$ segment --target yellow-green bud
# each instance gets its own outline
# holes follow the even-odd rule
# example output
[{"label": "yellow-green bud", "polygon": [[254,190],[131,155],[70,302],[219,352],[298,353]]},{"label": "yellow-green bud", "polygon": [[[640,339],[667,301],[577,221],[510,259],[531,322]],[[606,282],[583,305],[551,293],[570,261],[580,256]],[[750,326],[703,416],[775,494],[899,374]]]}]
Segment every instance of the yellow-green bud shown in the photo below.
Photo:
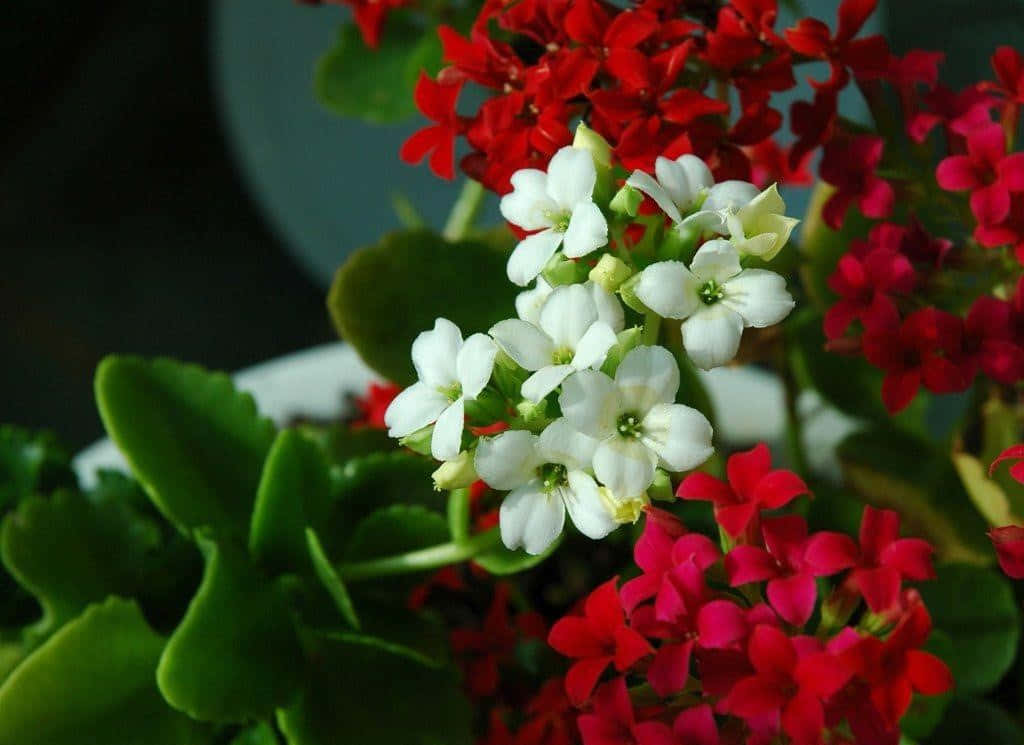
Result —
[{"label": "yellow-green bud", "polygon": [[591,153],[597,168],[611,168],[611,146],[602,136],[590,128],[581,121],[577,127],[572,145],[575,148],[587,150]]},{"label": "yellow-green bud", "polygon": [[614,495],[605,487],[600,487],[599,492],[602,502],[612,519],[619,524],[634,523],[639,519],[644,507],[651,503],[646,493],[630,497],[618,497]]},{"label": "yellow-green bud", "polygon": [[668,473],[661,469],[657,469],[655,474],[654,481],[647,491],[648,496],[653,500],[664,501],[674,501],[676,497]]},{"label": "yellow-green bud", "polygon": [[617,333],[617,342],[609,350],[600,370],[613,378],[620,363],[627,353],[640,344],[643,331],[641,327],[632,327]]},{"label": "yellow-green bud", "polygon": [[412,450],[422,455],[431,455],[431,443],[433,432],[433,424],[416,431],[399,440],[399,444]]},{"label": "yellow-green bud", "polygon": [[541,400],[538,404],[528,400],[522,400],[516,406],[516,410],[523,425],[528,429],[535,432],[544,428],[547,424],[549,420],[547,414],[547,404],[546,400]]},{"label": "yellow-green bud", "polygon": [[589,279],[602,287],[610,293],[614,293],[622,283],[632,275],[632,269],[620,259],[610,254],[604,254],[588,275]]},{"label": "yellow-green bud", "polygon": [[564,285],[581,283],[585,280],[588,269],[586,263],[579,261],[574,261],[567,259],[559,253],[554,255],[542,271],[542,275],[547,282],[554,287]]},{"label": "yellow-green bud", "polygon": [[468,487],[479,478],[475,470],[473,453],[469,451],[462,451],[453,459],[445,462],[433,472],[432,476],[436,490],[451,490]]},{"label": "yellow-green bud", "polygon": [[639,283],[641,274],[637,273],[628,279],[618,287],[618,292],[623,301],[628,307],[637,312],[642,314],[646,314],[651,312],[635,294],[635,287]]},{"label": "yellow-green bud", "polygon": [[622,186],[619,190],[613,197],[609,205],[609,209],[613,212],[631,217],[635,217],[639,207],[643,199],[643,194],[638,190],[627,184]]}]

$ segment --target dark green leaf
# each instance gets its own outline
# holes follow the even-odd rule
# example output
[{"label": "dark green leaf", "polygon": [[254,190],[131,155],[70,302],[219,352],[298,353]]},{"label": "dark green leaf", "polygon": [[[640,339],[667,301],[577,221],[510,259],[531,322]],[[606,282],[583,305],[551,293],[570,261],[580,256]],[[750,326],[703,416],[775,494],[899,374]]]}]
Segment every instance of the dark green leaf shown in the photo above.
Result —
[{"label": "dark green leaf", "polygon": [[314,530],[307,527],[305,534],[310,559],[315,573],[330,596],[342,616],[352,627],[359,629],[361,625],[345,586],[327,557]]},{"label": "dark green leaf", "polygon": [[108,357],[100,364],[95,383],[97,401],[106,429],[126,458],[132,470],[158,508],[184,531],[209,524],[220,535],[246,535],[261,469],[275,433],[274,424],[258,416],[252,396],[236,391],[227,375],[168,360],[149,361],[134,357]]},{"label": "dark green leaf", "polygon": [[983,693],[996,686],[1012,665],[1020,638],[1020,615],[1009,581],[994,571],[966,565],[939,566],[937,581],[922,583],[919,588],[937,629],[947,634],[953,642],[945,661],[950,665],[959,694]]},{"label": "dark green leaf", "polygon": [[484,330],[513,313],[516,289],[506,278],[507,251],[484,241],[472,240],[450,243],[431,231],[413,230],[388,234],[378,244],[361,249],[348,258],[336,274],[328,299],[331,315],[341,336],[354,346],[365,361],[384,377],[407,385],[415,380],[410,355],[411,344],[418,334],[432,328],[437,317],[447,317],[467,334]]},{"label": "dark green leaf", "polygon": [[232,739],[229,745],[279,745],[279,742],[272,726],[265,723],[260,723],[242,731]]},{"label": "dark green leaf", "polygon": [[[292,745],[335,745],[339,743],[373,743],[377,745],[468,745],[472,742],[469,706],[460,692],[456,676],[449,669],[439,669],[420,664],[412,657],[378,641],[353,635],[345,638],[321,639],[321,646],[311,663],[311,673],[301,699],[279,712],[278,723]],[[385,702],[382,707],[370,706],[367,702]]]},{"label": "dark green leaf", "polygon": [[77,482],[71,469],[69,455],[50,433],[42,432],[36,433],[6,425],[0,427],[0,516],[6,509],[16,506],[21,499],[33,494],[46,494],[59,487],[73,487]]},{"label": "dark green leaf", "polygon": [[166,705],[156,688],[153,674],[165,641],[148,627],[135,604],[113,597],[101,605],[91,606],[78,618],[68,623],[15,669],[0,688],[0,745],[178,745],[208,741],[209,737],[198,725]]},{"label": "dark green leaf", "polygon": [[396,441],[388,436],[386,431],[381,429],[365,428],[354,429],[346,423],[330,427],[325,433],[324,442],[324,448],[331,461],[335,463],[343,464],[352,458],[379,452],[388,452],[396,449],[397,445]]},{"label": "dark green leaf", "polygon": [[194,718],[206,721],[237,722],[268,716],[275,707],[285,705],[297,691],[302,675],[302,653],[284,597],[251,563],[246,553],[226,543],[218,544],[200,536],[197,540],[207,562],[203,581],[183,620],[168,642],[157,670],[157,681],[166,701]]},{"label": "dark green leaf", "polygon": [[413,91],[421,70],[432,76],[439,70],[441,61],[441,45],[434,28],[418,26],[399,16],[393,16],[388,22],[377,49],[368,49],[358,28],[353,22],[343,26],[337,44],[318,61],[314,78],[314,90],[321,104],[338,115],[357,117],[371,123],[388,123],[402,120],[416,113]]},{"label": "dark green leaf", "polygon": [[373,513],[358,523],[348,543],[343,557],[345,562],[354,562],[400,554],[441,544],[450,540],[447,521],[442,515],[417,505],[392,504]]},{"label": "dark green leaf", "polygon": [[428,611],[412,611],[407,606],[407,592],[396,596],[385,597],[371,584],[353,585],[353,591],[365,631],[377,639],[403,647],[407,653],[416,656],[423,664],[438,667],[450,663],[451,655],[448,630],[439,617]]},{"label": "dark green leaf", "polygon": [[318,446],[295,430],[284,430],[278,434],[264,464],[252,517],[249,538],[249,551],[255,561],[273,571],[301,571],[311,569],[305,531],[307,525],[319,525],[326,516],[330,497],[330,482],[327,462]]},{"label": "dark green leaf", "polygon": [[928,739],[924,741],[925,745],[1020,745],[1024,740],[1024,733],[1009,715],[997,706],[987,701],[968,697],[956,696],[951,702],[941,723]]}]

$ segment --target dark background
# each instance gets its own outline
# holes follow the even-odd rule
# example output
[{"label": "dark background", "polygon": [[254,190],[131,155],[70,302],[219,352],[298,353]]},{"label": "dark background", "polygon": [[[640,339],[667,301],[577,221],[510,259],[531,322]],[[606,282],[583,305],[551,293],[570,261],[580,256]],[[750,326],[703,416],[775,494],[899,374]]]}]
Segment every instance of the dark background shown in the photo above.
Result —
[{"label": "dark background", "polygon": [[[80,447],[102,434],[90,391],[95,364],[109,351],[164,354],[230,370],[335,338],[324,309],[324,289],[287,252],[243,187],[214,103],[209,47],[210,5],[198,0],[138,0],[105,3],[46,0],[6,0],[0,32],[0,228],[0,421],[53,429],[73,447]],[[902,0],[883,8],[897,52],[915,46],[948,51],[943,77],[959,85],[981,76],[996,43],[1022,42],[1022,0]],[[836,1],[820,0],[811,6],[832,24]],[[324,15],[324,25],[335,26],[338,15]]]}]

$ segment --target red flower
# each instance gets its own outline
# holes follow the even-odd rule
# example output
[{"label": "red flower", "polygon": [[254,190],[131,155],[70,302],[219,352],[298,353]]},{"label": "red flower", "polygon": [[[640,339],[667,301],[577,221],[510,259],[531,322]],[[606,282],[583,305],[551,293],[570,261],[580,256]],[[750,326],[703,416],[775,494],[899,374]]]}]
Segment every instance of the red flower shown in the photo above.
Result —
[{"label": "red flower", "polygon": [[975,228],[974,237],[981,245],[992,248],[1007,245],[1013,245],[1017,261],[1024,266],[1024,191],[1011,194],[1009,213],[1003,221],[996,225],[979,225]]},{"label": "red flower", "polygon": [[831,35],[828,26],[819,20],[811,18],[802,19],[797,25],[785,31],[785,39],[793,51],[808,57],[823,59],[830,61],[832,71],[830,79],[822,83],[811,81],[817,87],[838,90],[846,85],[848,78],[847,68],[851,69],[857,77],[865,79],[883,76],[888,67],[889,49],[884,37],[876,35],[854,40],[866,20],[875,10],[878,0],[843,0],[838,11],[838,26],[835,36]]},{"label": "red flower", "polygon": [[898,603],[901,583],[904,579],[917,580],[933,579],[935,575],[931,560],[934,549],[927,541],[915,538],[899,538],[900,515],[894,511],[865,506],[860,527],[859,546],[848,536],[832,532],[819,532],[808,541],[804,559],[821,573],[831,574],[853,567],[848,582],[861,593],[870,609],[877,614],[891,611]]},{"label": "red flower", "polygon": [[1002,462],[1006,460],[1018,460],[1009,469],[1010,475],[1018,482],[1024,484],[1024,451],[1024,445],[1019,444],[1009,447],[1002,452],[991,462],[989,470],[989,476],[993,474],[997,466]]},{"label": "red flower", "polygon": [[808,169],[810,154],[806,154],[794,167],[790,163],[790,150],[783,149],[774,139],[768,138],[755,145],[743,148],[751,162],[752,180],[759,188],[764,189],[774,183],[791,186],[810,186],[815,178]]},{"label": "red flower", "polygon": [[998,84],[990,83],[982,83],[983,88],[1002,95],[1010,102],[1018,104],[1024,104],[1024,56],[1012,47],[1008,46],[1000,46],[991,58],[991,63],[998,79]]},{"label": "red flower", "polygon": [[558,677],[545,682],[538,692],[526,705],[525,710],[527,718],[516,733],[516,745],[573,745],[576,741],[576,711],[566,695],[564,681]]},{"label": "red flower", "polygon": [[924,308],[906,317],[898,329],[872,330],[865,334],[862,341],[863,351],[868,361],[886,372],[882,388],[882,399],[890,413],[896,413],[906,407],[914,397],[922,383],[930,390],[937,393],[947,393],[966,389],[970,382],[970,376],[966,375],[958,363],[962,348],[962,319],[934,308]]},{"label": "red flower", "polygon": [[370,383],[364,395],[355,398],[354,403],[360,414],[350,425],[354,428],[386,429],[384,415],[389,405],[402,389],[393,383],[375,383]]},{"label": "red flower", "polygon": [[883,155],[884,139],[869,135],[857,135],[835,139],[826,145],[819,171],[821,178],[837,188],[837,192],[830,196],[823,209],[823,215],[826,223],[835,230],[841,228],[847,208],[856,201],[861,211],[866,217],[879,218],[888,217],[893,207],[894,193],[890,184],[875,173]]},{"label": "red flower", "polygon": [[811,103],[804,101],[795,101],[790,108],[791,131],[798,138],[791,148],[789,157],[790,167],[794,168],[815,149],[833,136],[837,114],[837,93],[831,90],[817,90]]},{"label": "red flower", "polygon": [[798,637],[792,640],[775,627],[762,625],[755,628],[749,639],[748,654],[755,673],[739,680],[721,703],[723,711],[747,720],[750,725],[763,727],[768,722],[768,730],[781,731],[788,735],[794,745],[820,745],[826,721],[822,701],[840,690],[851,675],[829,654],[821,650],[820,644],[808,637]]},{"label": "red flower", "polygon": [[584,602],[584,616],[566,616],[555,623],[548,637],[548,644],[561,654],[577,660],[569,669],[565,682],[566,690],[573,704],[580,705],[589,698],[597,681],[608,665],[613,663],[617,671],[624,672],[653,650],[645,638],[626,625],[623,611],[616,588],[618,578],[614,578],[596,588]]},{"label": "red flower", "polygon": [[638,733],[640,737],[639,742],[645,745],[720,745],[721,741],[711,706],[707,704],[700,704],[680,712],[674,721],[672,727],[660,721],[645,722],[637,726]]},{"label": "red flower", "polygon": [[430,153],[429,166],[436,176],[450,180],[454,177],[454,139],[464,128],[455,110],[455,104],[465,79],[459,79],[451,83],[441,83],[430,78],[421,72],[414,93],[416,105],[422,114],[437,123],[420,130],[407,139],[400,150],[400,157],[405,163],[414,164],[419,162]]},{"label": "red flower", "polygon": [[[1024,579],[1024,527],[1009,525],[1004,527],[994,528],[988,531],[988,535],[993,544],[1001,569],[1010,577],[1014,579]],[[1023,446],[1015,446],[1019,449]],[[1017,466],[1023,465],[1018,462]]]},{"label": "red flower", "polygon": [[828,286],[841,298],[827,312],[824,319],[824,330],[828,339],[836,339],[843,336],[852,321],[859,319],[866,329],[882,329],[899,324],[899,312],[891,296],[908,294],[913,290],[916,280],[914,269],[907,257],[890,249],[879,247],[868,250],[867,255],[850,252],[841,257],[833,274],[829,277]]},{"label": "red flower", "polygon": [[649,722],[638,722],[629,695],[624,678],[618,677],[599,687],[594,696],[592,713],[580,715],[577,721],[584,745],[669,745],[663,738],[663,732],[659,723]]},{"label": "red flower", "polygon": [[967,155],[952,155],[939,163],[936,173],[936,179],[941,187],[950,191],[971,190],[970,205],[974,215],[980,225],[991,226],[1002,222],[1009,214],[1011,206],[1010,191],[1024,191],[1024,153],[1006,154],[1006,140],[1003,128],[993,122],[973,129],[967,136]]},{"label": "red flower", "polygon": [[965,348],[970,359],[995,381],[1008,385],[1014,384],[1024,376],[1024,352],[1014,334],[1012,321],[1013,311],[1011,304],[990,296],[981,296],[974,301],[965,321]]},{"label": "red flower", "polygon": [[990,110],[996,103],[996,99],[984,92],[980,84],[972,85],[956,93],[942,84],[939,84],[923,98],[929,107],[929,111],[919,111],[907,117],[907,132],[915,142],[923,142],[934,127],[940,123],[944,124],[950,152],[963,152],[964,135],[975,128],[991,121]]},{"label": "red flower", "polygon": [[686,477],[678,487],[677,496],[690,500],[707,500],[714,504],[715,519],[728,535],[735,538],[743,534],[762,509],[776,509],[787,504],[799,495],[809,493],[807,486],[795,473],[783,469],[771,470],[771,454],[766,445],[762,443],[749,451],[733,454],[727,461],[727,483],[698,470]]}]

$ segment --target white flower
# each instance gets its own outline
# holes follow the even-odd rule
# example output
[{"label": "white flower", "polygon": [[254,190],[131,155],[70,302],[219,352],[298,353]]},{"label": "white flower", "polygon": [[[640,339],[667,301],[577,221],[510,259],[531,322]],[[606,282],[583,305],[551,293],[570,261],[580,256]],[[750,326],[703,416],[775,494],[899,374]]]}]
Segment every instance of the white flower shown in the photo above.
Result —
[{"label": "white flower", "polygon": [[794,227],[799,223],[798,219],[785,216],[785,204],[778,191],[776,184],[772,184],[748,203],[736,210],[727,209],[722,211],[730,239],[741,254],[757,256],[767,261],[773,259],[787,242]]},{"label": "white flower", "polygon": [[517,314],[520,319],[536,325],[539,323],[540,313],[545,301],[554,289],[542,276],[538,276],[534,288],[521,292],[516,296],[515,303]]},{"label": "white flower", "polygon": [[544,304],[536,324],[517,319],[501,320],[489,332],[504,351],[523,368],[534,373],[522,385],[521,394],[535,404],[560,385],[567,376],[578,370],[599,367],[616,341],[616,333],[622,330],[624,323],[623,311],[617,300],[595,282],[555,287]]},{"label": "white flower", "polygon": [[551,159],[547,173],[536,169],[521,169],[511,176],[513,191],[502,198],[500,205],[501,214],[509,222],[527,231],[539,231],[528,236],[519,243],[507,262],[508,278],[517,285],[525,286],[538,275],[561,245],[566,257],[579,258],[606,244],[608,237],[607,223],[601,211],[591,199],[596,180],[596,169],[590,151],[570,147],[562,147]]},{"label": "white flower", "polygon": [[700,464],[712,454],[712,428],[707,419],[695,409],[674,402],[680,381],[678,367],[671,354],[663,347],[641,346],[629,352],[618,367],[614,380],[601,372],[587,370],[575,373],[564,382],[559,401],[564,416],[577,430],[601,441],[592,459],[595,475],[615,495],[640,495],[651,485],[658,464],[670,471],[688,470]]},{"label": "white flower", "polygon": [[654,200],[676,225],[682,221],[682,215],[695,207],[714,185],[713,177],[705,162],[696,156],[689,154],[685,154],[674,160],[659,156],[656,160],[655,167],[656,180],[644,171],[635,170],[626,181],[628,185],[641,191]]},{"label": "white flower", "polygon": [[549,425],[539,437],[525,430],[508,431],[491,438],[482,438],[476,451],[475,466],[480,477],[495,490],[511,490],[501,504],[499,518],[502,540],[510,550],[522,546],[530,554],[542,554],[563,531],[566,510],[579,531],[593,539],[603,538],[618,526],[605,507],[595,481],[588,473],[597,442],[578,432],[562,417]]},{"label": "white flower", "polygon": [[699,210],[683,220],[682,226],[695,228],[703,232],[711,232],[723,235],[728,233],[726,219],[729,214],[734,213],[747,205],[758,196],[759,191],[753,183],[737,180],[728,180],[714,185],[708,192],[707,197]]},{"label": "white flower", "polygon": [[439,460],[451,460],[459,454],[464,423],[464,401],[475,399],[489,382],[497,350],[492,340],[484,334],[473,334],[464,343],[460,330],[449,319],[437,318],[433,329],[419,334],[412,346],[412,359],[419,381],[404,390],[392,401],[384,416],[391,437],[401,438],[435,422],[431,442],[432,455]]},{"label": "white flower", "polygon": [[794,307],[794,301],[785,288],[785,279],[774,272],[761,269],[742,269],[736,248],[725,239],[707,241],[697,252],[688,270],[682,262],[669,261],[652,264],[643,271],[635,290],[637,296],[647,307],[666,318],[685,319],[682,325],[683,342],[690,359],[700,368],[709,369],[726,363],[735,356],[744,327],[767,327],[782,321]]}]

